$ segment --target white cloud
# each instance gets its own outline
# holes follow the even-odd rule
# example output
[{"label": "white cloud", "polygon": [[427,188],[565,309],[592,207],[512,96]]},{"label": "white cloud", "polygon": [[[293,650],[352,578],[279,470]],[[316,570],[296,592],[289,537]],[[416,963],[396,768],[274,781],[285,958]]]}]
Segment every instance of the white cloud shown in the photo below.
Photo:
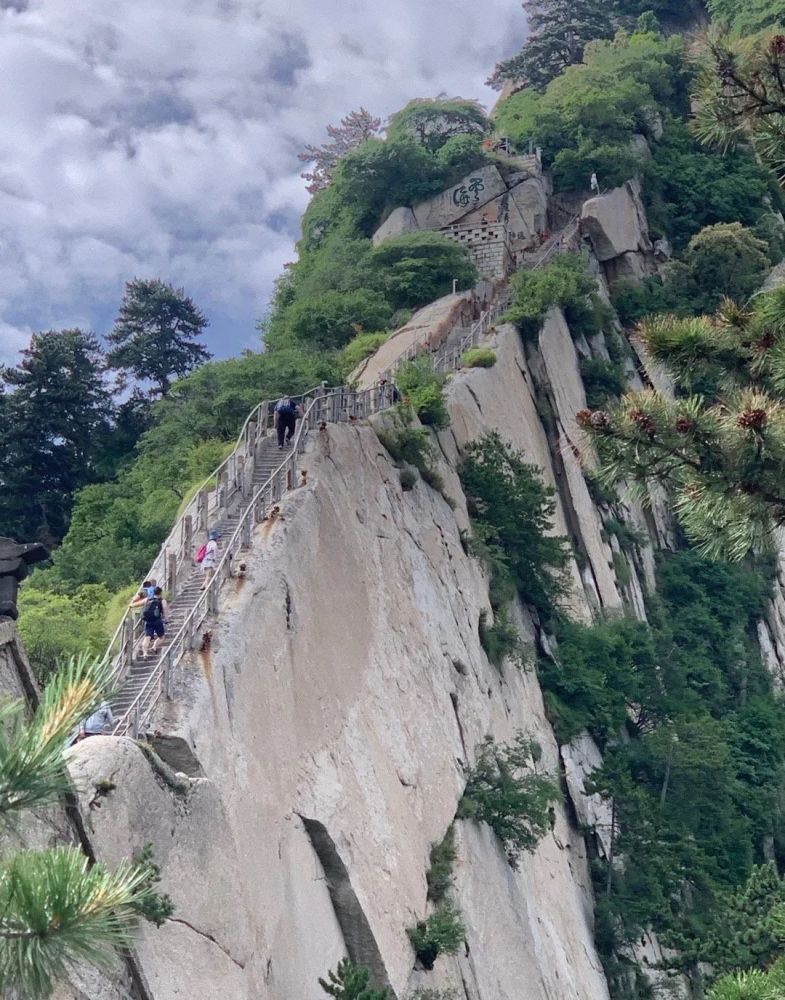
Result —
[{"label": "white cloud", "polygon": [[81,0],[14,0],[12,7],[0,2],[0,63],[6,97],[0,108],[0,360],[12,360],[30,329],[55,327],[78,321],[104,332],[115,312],[124,281],[134,276],[159,276],[184,286],[212,318],[211,347],[222,355],[253,341],[253,318],[261,314],[281,265],[292,257],[297,218],[307,203],[296,152],[309,142],[321,142],[324,126],[361,105],[386,117],[412,97],[443,93],[493,100],[483,82],[498,58],[518,48],[523,22],[519,0],[484,0],[483,4],[459,5],[453,0],[169,0]]}]

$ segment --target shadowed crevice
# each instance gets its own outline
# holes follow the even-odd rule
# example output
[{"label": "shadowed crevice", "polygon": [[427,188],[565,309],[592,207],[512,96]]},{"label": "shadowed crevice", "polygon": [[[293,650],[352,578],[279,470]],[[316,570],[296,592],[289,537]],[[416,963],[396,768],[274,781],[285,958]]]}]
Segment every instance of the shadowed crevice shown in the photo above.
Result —
[{"label": "shadowed crevice", "polygon": [[373,985],[378,988],[385,988],[389,991],[391,1000],[396,1000],[396,996],[390,984],[382,957],[367,918],[352,886],[348,872],[325,826],[319,821],[300,816],[315,852],[323,868],[333,908],[343,936],[348,956],[354,964],[366,967],[370,970]]}]

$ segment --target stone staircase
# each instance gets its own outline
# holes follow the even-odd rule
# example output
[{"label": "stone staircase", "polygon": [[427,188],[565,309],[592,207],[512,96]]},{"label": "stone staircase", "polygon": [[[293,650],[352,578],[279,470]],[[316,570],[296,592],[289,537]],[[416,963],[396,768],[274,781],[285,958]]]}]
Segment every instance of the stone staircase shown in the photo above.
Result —
[{"label": "stone staircase", "polygon": [[[178,589],[177,597],[168,602],[168,616],[166,622],[166,636],[160,652],[143,657],[141,650],[141,639],[137,642],[130,668],[117,694],[111,701],[112,711],[116,718],[122,717],[132,704],[157,669],[168,647],[170,639],[177,634],[200,595],[203,582],[203,570],[194,562],[188,575]],[[261,444],[255,464],[252,481],[254,490],[266,482],[281,463],[289,450],[278,450],[275,434],[271,434]],[[220,539],[229,539],[240,522],[245,502],[239,500],[229,515],[209,526],[219,532]]]}]

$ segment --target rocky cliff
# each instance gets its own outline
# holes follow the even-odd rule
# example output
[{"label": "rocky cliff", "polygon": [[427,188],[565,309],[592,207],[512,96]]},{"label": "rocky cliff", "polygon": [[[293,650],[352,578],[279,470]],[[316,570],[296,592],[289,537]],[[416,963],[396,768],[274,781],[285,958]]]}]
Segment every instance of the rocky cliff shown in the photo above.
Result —
[{"label": "rocky cliff", "polygon": [[[588,735],[559,751],[544,708],[533,659],[547,640],[522,606],[515,613],[528,647],[527,666],[490,664],[478,637],[480,615],[489,610],[488,579],[462,543],[469,521],[457,471],[466,444],[494,429],[539,467],[558,495],[554,531],[570,537],[576,557],[571,566],[570,609],[578,620],[626,612],[645,618],[645,594],[654,584],[653,550],[673,542],[665,509],[604,505],[591,486],[594,458],[574,420],[586,403],[580,361],[609,356],[604,337],[573,338],[560,311],[553,309],[535,343],[525,345],[511,325],[491,331],[495,367],[460,371],[448,385],[451,426],[433,437],[448,500],[421,480],[408,490],[376,434],[383,423],[330,426],[314,435],[303,459],[308,484],[288,495],[277,518],[259,526],[244,578],[237,580],[207,643],[178,674],[174,699],[163,707],[153,739],[157,752],[124,739],[93,738],[68,752],[84,829],[78,835],[62,813],[52,827],[56,839],[81,836],[98,857],[113,864],[150,841],[176,912],[160,930],[143,926],[130,965],[115,977],[63,988],[61,1000],[174,1000],[315,998],[321,994],[316,980],[347,954],[402,1000],[428,987],[464,1000],[602,1000],[609,995],[593,941],[593,902],[587,850],[605,852],[609,820],[602,802],[585,794],[582,783],[600,757]],[[426,878],[430,845],[440,842],[454,817],[477,746],[488,733],[503,741],[520,730],[536,739],[544,750],[540,767],[561,778],[562,796],[547,835],[514,872],[490,829],[470,821],[457,821],[456,897],[466,926],[466,948],[456,957],[439,957],[432,972],[419,967],[405,930],[428,912]],[[650,253],[629,185],[612,202],[633,205],[627,218],[603,224],[610,202],[586,206],[584,228],[598,254],[595,263],[600,290],[607,295],[602,265],[621,257],[632,274],[631,255]],[[761,630],[761,643],[773,671],[783,674],[785,605],[779,596]],[[6,688],[27,676],[8,624],[0,675]],[[646,542],[624,552],[603,527],[611,516],[634,526]],[[104,779],[116,786],[95,808],[93,789]],[[644,357],[626,361],[633,382],[646,373]],[[657,961],[657,942],[648,942],[640,961]],[[446,306],[460,314],[464,300],[458,296]]]},{"label": "rocky cliff", "polygon": [[[645,548],[623,587],[616,579],[613,552],[602,531],[602,513],[591,500],[583,469],[592,463],[573,419],[585,402],[576,347],[558,310],[551,313],[537,344],[525,350],[512,326],[494,333],[497,366],[461,372],[449,385],[451,428],[438,435],[441,472],[456,509],[422,481],[408,492],[371,426],[332,426],[321,433],[304,459],[309,483],[288,497],[276,522],[262,526],[247,571],[215,626],[210,651],[195,654],[158,726],[170,738],[160,751],[167,756],[180,738],[177,766],[192,776],[169,783],[132,742],[98,737],[72,750],[71,763],[91,841],[100,857],[116,862],[142,843],[152,842],[177,913],[161,930],[143,929],[137,956],[153,998],[229,996],[279,998],[318,996],[317,978],[347,952],[403,999],[419,987],[452,988],[470,1000],[600,999],[608,994],[593,942],[592,897],[585,846],[569,795],[555,812],[552,830],[515,873],[489,830],[472,822],[458,822],[457,897],[467,929],[465,954],[439,958],[432,973],[417,968],[405,929],[427,913],[425,876],[430,845],[441,840],[453,818],[477,744],[489,733],[502,741],[521,729],[543,745],[542,767],[557,775],[561,765],[534,670],[507,664],[501,671],[487,661],[478,637],[479,614],[488,609],[488,580],[461,543],[469,519],[456,471],[463,446],[488,430],[496,429],[538,465],[559,494],[555,531],[571,535],[580,557],[572,569],[572,613],[588,621],[594,610],[639,606],[650,568],[651,551]],[[117,786],[98,810],[87,807],[91,787],[107,777]],[[538,640],[536,625],[519,609],[520,625],[532,648]],[[564,785],[580,801],[581,777]]]}]

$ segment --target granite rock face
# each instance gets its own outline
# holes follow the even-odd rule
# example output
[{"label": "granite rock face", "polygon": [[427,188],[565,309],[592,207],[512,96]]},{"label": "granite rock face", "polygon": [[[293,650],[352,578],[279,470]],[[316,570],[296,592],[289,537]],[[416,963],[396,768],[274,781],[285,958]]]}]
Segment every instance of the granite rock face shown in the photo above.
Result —
[{"label": "granite rock face", "polygon": [[590,242],[597,259],[605,266],[607,275],[611,281],[624,277],[636,279],[652,271],[651,258],[653,250],[648,231],[648,225],[639,182],[631,179],[620,187],[590,199],[584,203],[581,215],[581,231]]},{"label": "granite rock face", "polygon": [[507,187],[497,167],[490,165],[479,169],[467,175],[456,184],[439,195],[413,206],[412,210],[419,229],[441,229],[455,222],[472,211],[481,207],[506,191]]},{"label": "granite rock face", "polygon": [[[370,426],[329,426],[303,460],[309,483],[282,502],[282,518],[271,528],[261,527],[247,570],[213,630],[212,651],[196,655],[177,677],[175,699],[162,713],[156,727],[189,742],[204,774],[179,791],[168,786],[144,754],[129,741],[95,737],[71,751],[71,771],[83,789],[110,775],[117,788],[87,820],[98,855],[114,862],[139,843],[153,842],[176,918],[159,931],[144,927],[136,951],[155,1000],[231,996],[240,1000],[282,1000],[313,995],[316,979],[348,952],[401,1000],[419,985],[442,989],[465,983],[466,997],[517,1000],[525,982],[527,1000],[606,1000],[607,990],[593,943],[591,887],[583,839],[561,804],[555,810],[552,830],[514,873],[489,829],[459,821],[455,895],[466,922],[468,956],[440,957],[432,973],[418,969],[405,929],[426,915],[427,854],[453,821],[475,748],[489,732],[503,742],[522,729],[542,744],[542,765],[556,775],[560,759],[534,671],[490,665],[478,640],[478,616],[488,609],[488,582],[479,564],[464,551],[460,531],[469,524],[455,469],[463,443],[496,426],[545,464],[556,482],[519,339],[509,327],[498,331],[496,350],[508,363],[458,374],[449,392],[454,426],[439,435],[440,469],[456,510],[422,481],[403,493],[399,474]],[[573,567],[573,605],[583,617],[590,614],[579,572]],[[532,631],[519,610],[522,631]]]},{"label": "granite rock face", "polygon": [[397,207],[373,235],[372,242],[375,247],[390,238],[416,231],[420,228],[411,207]]}]

